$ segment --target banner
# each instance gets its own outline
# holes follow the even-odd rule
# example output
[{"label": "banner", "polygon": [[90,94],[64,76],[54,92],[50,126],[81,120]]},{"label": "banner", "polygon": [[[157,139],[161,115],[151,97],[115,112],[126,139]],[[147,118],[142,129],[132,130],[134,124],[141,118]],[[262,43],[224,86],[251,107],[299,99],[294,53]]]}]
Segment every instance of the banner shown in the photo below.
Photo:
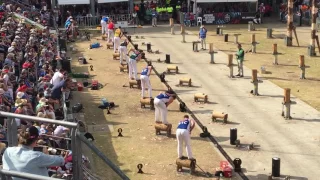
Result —
[{"label": "banner", "polygon": [[203,24],[212,24],[216,25],[229,24],[239,24],[246,23],[253,20],[255,16],[255,13],[248,13],[242,12],[244,13],[238,12],[225,12],[221,13],[203,14],[202,20]]}]

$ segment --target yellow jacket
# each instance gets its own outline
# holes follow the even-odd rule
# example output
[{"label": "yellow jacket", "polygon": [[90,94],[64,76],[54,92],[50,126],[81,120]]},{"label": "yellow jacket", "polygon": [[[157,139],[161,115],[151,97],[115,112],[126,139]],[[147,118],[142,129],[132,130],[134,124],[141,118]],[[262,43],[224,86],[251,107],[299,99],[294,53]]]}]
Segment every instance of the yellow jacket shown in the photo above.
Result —
[{"label": "yellow jacket", "polygon": [[115,30],[114,36],[116,37],[120,37],[121,33],[121,28],[120,30],[119,28]]}]

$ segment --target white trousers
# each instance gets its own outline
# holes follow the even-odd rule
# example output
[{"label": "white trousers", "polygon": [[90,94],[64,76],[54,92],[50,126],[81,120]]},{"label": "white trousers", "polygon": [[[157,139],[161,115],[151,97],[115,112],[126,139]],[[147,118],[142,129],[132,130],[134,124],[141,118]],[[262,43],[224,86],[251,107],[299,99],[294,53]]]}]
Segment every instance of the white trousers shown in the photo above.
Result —
[{"label": "white trousers", "polygon": [[152,18],[152,26],[157,26],[157,18]]},{"label": "white trousers", "polygon": [[113,40],[114,44],[114,53],[116,53],[116,50],[119,50],[120,42],[120,37],[114,37],[114,42]]},{"label": "white trousers", "polygon": [[105,23],[101,23],[101,32],[103,36],[105,33],[107,33],[107,24]]},{"label": "white trousers", "polygon": [[128,65],[129,71],[129,79],[135,78],[133,79],[137,80],[137,67],[136,60],[130,58],[129,61],[129,67]]},{"label": "white trousers", "polygon": [[177,150],[178,152],[178,158],[181,158],[183,155],[183,141],[185,146],[188,158],[189,159],[193,158],[192,152],[191,149],[191,143],[190,132],[186,129],[177,129],[176,132],[176,136],[178,144]]},{"label": "white trousers", "polygon": [[162,123],[167,124],[168,124],[167,117],[167,113],[168,111],[166,106],[164,102],[161,100],[157,98],[154,99],[155,113],[155,121],[160,121],[160,117],[161,115],[161,119]]},{"label": "white trousers", "polygon": [[127,47],[125,46],[121,46],[119,47],[120,59],[120,64],[124,63],[123,62],[123,60],[127,63],[128,63],[127,52]]},{"label": "white trousers", "polygon": [[205,49],[206,49],[206,38],[201,38],[201,47]]},{"label": "white trousers", "polygon": [[107,33],[108,31],[108,42],[113,42],[114,33],[112,29],[108,29]]},{"label": "white trousers", "polygon": [[141,97],[146,97],[144,96],[145,94],[145,89],[148,88],[148,94],[151,99],[152,95],[152,89],[151,84],[149,78],[150,77],[146,75],[142,75],[140,76],[141,84],[141,90],[142,88],[141,92],[142,90],[141,95]]}]

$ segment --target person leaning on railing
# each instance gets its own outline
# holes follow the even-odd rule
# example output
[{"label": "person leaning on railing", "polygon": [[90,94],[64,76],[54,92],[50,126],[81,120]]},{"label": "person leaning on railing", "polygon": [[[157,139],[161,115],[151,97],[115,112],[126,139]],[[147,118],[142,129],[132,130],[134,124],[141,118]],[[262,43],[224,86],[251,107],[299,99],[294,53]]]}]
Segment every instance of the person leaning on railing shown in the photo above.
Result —
[{"label": "person leaning on railing", "polygon": [[[48,155],[48,151],[47,148],[43,148],[43,152],[35,151],[33,149],[36,145],[39,135],[38,129],[32,125],[27,131],[21,131],[18,138],[19,144],[17,147],[10,147],[6,149],[2,158],[3,164],[3,169],[34,174],[38,175],[47,176],[48,178],[48,172],[47,167],[56,166],[60,166],[64,165],[65,161],[63,157],[54,155]],[[12,180],[25,180],[21,178],[14,178],[13,176]]]}]

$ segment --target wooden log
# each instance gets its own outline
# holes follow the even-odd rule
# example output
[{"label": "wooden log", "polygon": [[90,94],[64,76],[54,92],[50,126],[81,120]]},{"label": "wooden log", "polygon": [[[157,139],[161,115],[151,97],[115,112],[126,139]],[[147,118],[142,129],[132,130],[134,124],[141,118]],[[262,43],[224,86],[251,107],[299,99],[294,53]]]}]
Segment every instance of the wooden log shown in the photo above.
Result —
[{"label": "wooden log", "polygon": [[177,170],[178,171],[180,172],[182,169],[182,167],[190,168],[190,174],[193,174],[195,172],[196,164],[196,159],[191,159],[193,160],[187,159],[181,159],[179,158],[176,160]]},{"label": "wooden log", "polygon": [[174,24],[174,19],[172,18],[169,19],[170,26],[173,26]]},{"label": "wooden log", "polygon": [[130,88],[134,88],[134,86],[137,86],[138,89],[141,89],[141,80],[140,79],[138,80],[129,80],[129,86]]},{"label": "wooden log", "polygon": [[286,103],[290,103],[291,102],[290,98],[290,94],[291,90],[290,88],[285,88],[284,91],[284,102]]},{"label": "wooden log", "polygon": [[120,57],[120,53],[113,53],[113,59],[116,60],[118,56],[119,57]]},{"label": "wooden log", "polygon": [[168,67],[167,65],[167,72],[170,73],[171,71],[175,71],[177,74],[179,70],[178,71],[178,66],[173,65],[169,65]]},{"label": "wooden log", "polygon": [[107,39],[107,35],[102,35],[102,40],[106,40]]},{"label": "wooden log", "polygon": [[208,96],[206,94],[202,93],[197,93],[195,94],[194,95],[194,100],[195,102],[199,101],[199,99],[203,100],[205,104],[208,100]]},{"label": "wooden log", "polygon": [[168,138],[171,134],[172,124],[168,124],[156,123],[155,125],[156,135],[160,135],[161,131],[166,131]]},{"label": "wooden log", "polygon": [[252,82],[256,82],[257,80],[257,69],[252,69]]},{"label": "wooden log", "polygon": [[229,67],[233,65],[233,54],[228,54],[228,62],[227,66]]},{"label": "wooden log", "polygon": [[191,78],[181,78],[179,81],[179,85],[183,85],[183,83],[188,83],[188,86],[191,87]]},{"label": "wooden log", "polygon": [[152,98],[141,98],[140,100],[141,108],[145,108],[147,104],[148,105],[149,105],[151,110],[155,109],[154,108],[154,99]]},{"label": "wooden log", "polygon": [[227,123],[228,116],[229,115],[223,112],[221,112],[213,111],[212,114],[212,121],[216,121],[218,119],[223,119],[223,122],[226,123]]},{"label": "wooden log", "polygon": [[113,47],[113,43],[107,43],[106,47],[107,45],[107,49],[111,49]]},{"label": "wooden log", "polygon": [[128,71],[128,66],[126,65],[121,65],[119,66],[120,72]]},{"label": "wooden log", "polygon": [[304,67],[305,66],[304,55],[300,55],[299,63],[299,67]]},{"label": "wooden log", "polygon": [[214,52],[213,47],[213,43],[209,43],[209,53],[210,53]]},{"label": "wooden log", "polygon": [[255,43],[256,42],[255,35],[256,34],[252,34],[251,37],[251,43]]},{"label": "wooden log", "polygon": [[277,50],[277,44],[273,44],[273,53],[274,55],[278,53]]}]

